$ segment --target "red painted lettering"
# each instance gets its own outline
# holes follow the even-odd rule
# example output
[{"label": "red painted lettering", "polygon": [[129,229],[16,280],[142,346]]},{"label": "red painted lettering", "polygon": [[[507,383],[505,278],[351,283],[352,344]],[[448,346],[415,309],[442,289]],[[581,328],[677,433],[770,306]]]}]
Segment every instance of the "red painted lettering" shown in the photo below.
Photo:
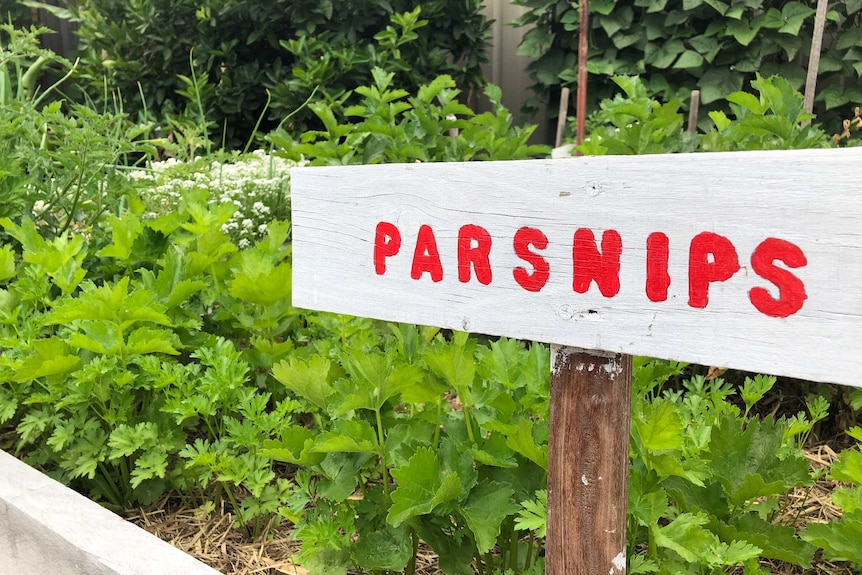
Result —
[{"label": "red painted lettering", "polygon": [[580,228],[575,232],[572,252],[573,256],[573,290],[578,293],[586,293],[589,288],[591,281],[595,281],[602,295],[608,298],[615,296],[619,292],[620,286],[619,275],[622,244],[620,234],[614,230],[608,230],[603,233],[602,238],[601,254],[597,248],[593,233],[590,229]]},{"label": "red painted lettering", "polygon": [[386,270],[386,258],[396,255],[400,249],[401,245],[401,236],[397,227],[391,223],[385,222],[379,222],[376,228],[373,259],[376,275],[383,275]]},{"label": "red painted lettering", "polygon": [[708,302],[709,283],[725,281],[734,275],[740,268],[736,249],[728,238],[711,232],[702,232],[693,238],[690,245],[689,268],[689,306],[696,308],[705,308]]},{"label": "red painted lettering", "polygon": [[650,301],[657,302],[667,301],[668,288],[671,282],[668,272],[669,248],[669,241],[667,236],[660,232],[654,232],[647,237],[646,285],[646,293]]},{"label": "red painted lettering", "polygon": [[518,257],[532,266],[532,273],[523,267],[518,267],[513,270],[514,279],[524,289],[531,292],[539,292],[549,279],[549,264],[543,257],[530,251],[531,245],[542,251],[548,246],[548,240],[545,234],[540,230],[528,227],[522,227],[515,234],[513,243],[515,252]]},{"label": "red painted lettering", "polygon": [[749,298],[754,307],[766,315],[773,317],[787,317],[799,311],[807,297],[804,284],[800,279],[787,270],[777,267],[774,263],[777,259],[790,268],[798,268],[807,265],[807,258],[799,247],[787,241],[775,238],[768,238],[757,246],[751,257],[752,268],[758,275],[774,284],[780,290],[778,299],[773,298],[767,289],[760,287],[754,287],[749,292]]},{"label": "red painted lettering", "polygon": [[432,228],[427,225],[422,225],[419,230],[411,270],[411,278],[417,280],[425,273],[430,273],[432,281],[436,283],[442,280],[443,276],[443,270],[435,237]]},{"label": "red painted lettering", "polygon": [[469,282],[471,277],[471,265],[475,272],[477,280],[484,285],[490,284],[492,280],[492,272],[489,257],[492,241],[490,234],[482,227],[474,225],[464,225],[459,229],[458,244],[458,273],[459,281],[463,283]]}]

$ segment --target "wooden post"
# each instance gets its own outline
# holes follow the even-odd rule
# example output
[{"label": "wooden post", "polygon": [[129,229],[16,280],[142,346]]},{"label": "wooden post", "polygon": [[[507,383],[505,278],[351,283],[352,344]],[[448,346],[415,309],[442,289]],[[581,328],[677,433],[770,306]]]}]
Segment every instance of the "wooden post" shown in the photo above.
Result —
[{"label": "wooden post", "polygon": [[626,570],[626,517],[632,365],[631,356],[557,346],[552,346],[547,530],[546,543],[546,575],[623,575]]}]

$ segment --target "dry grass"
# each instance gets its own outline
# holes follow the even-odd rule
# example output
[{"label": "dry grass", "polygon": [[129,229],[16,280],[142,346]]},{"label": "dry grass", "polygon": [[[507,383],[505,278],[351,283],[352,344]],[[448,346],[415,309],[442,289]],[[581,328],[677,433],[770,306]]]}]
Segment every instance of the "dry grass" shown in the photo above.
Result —
[{"label": "dry grass", "polygon": [[[126,518],[144,529],[226,575],[308,575],[308,571],[294,563],[292,558],[299,548],[299,544],[292,539],[290,525],[275,526],[271,521],[256,540],[250,542],[239,529],[233,528],[235,517],[221,508],[215,510],[178,508],[172,509],[171,504],[166,500],[147,510],[137,510]],[[424,545],[420,545],[417,561],[417,575],[440,575],[436,555]]]}]

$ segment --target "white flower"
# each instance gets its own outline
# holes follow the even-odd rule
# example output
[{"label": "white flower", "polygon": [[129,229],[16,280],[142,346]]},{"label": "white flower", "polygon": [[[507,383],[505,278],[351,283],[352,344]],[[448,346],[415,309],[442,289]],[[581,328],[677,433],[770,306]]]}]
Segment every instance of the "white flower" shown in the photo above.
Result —
[{"label": "white flower", "polygon": [[238,243],[238,247],[241,249],[245,249],[249,247],[251,245],[248,239],[244,238],[241,238]]}]

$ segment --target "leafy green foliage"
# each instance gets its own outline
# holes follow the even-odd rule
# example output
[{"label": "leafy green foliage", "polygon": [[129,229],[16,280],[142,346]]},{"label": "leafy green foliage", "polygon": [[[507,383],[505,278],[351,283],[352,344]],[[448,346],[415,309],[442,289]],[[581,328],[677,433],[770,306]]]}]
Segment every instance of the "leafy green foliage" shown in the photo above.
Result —
[{"label": "leafy green foliage", "polygon": [[[743,89],[758,74],[765,76],[780,75],[788,79],[793,89],[801,89],[806,77],[805,71],[814,27],[815,9],[809,3],[768,0],[729,1],[713,0],[633,0],[617,1],[606,0],[590,3],[589,87],[590,109],[595,109],[600,101],[610,96],[607,78],[620,75],[640,75],[648,89],[668,102],[678,100],[687,105],[690,91],[697,88],[708,111],[722,107],[721,100],[728,94]],[[517,0],[528,11],[514,23],[528,28],[519,48],[520,54],[536,59],[528,65],[536,94],[533,104],[556,96],[558,87],[574,85],[577,81],[577,59],[580,16],[578,4],[559,0]],[[856,0],[843,0],[830,4],[819,71],[817,100],[820,113],[862,100],[862,37],[859,33],[862,5]]]},{"label": "leafy green foliage", "polygon": [[831,143],[825,132],[815,125],[807,124],[814,117],[804,112],[802,95],[793,89],[788,81],[779,77],[764,78],[759,76],[751,83],[757,94],[741,91],[730,94],[727,98],[733,118],[729,118],[722,110],[709,113],[713,125],[706,134],[692,134],[682,131],[683,118],[676,100],[662,104],[650,96],[642,80],[637,77],[613,77],[614,82],[625,92],[601,103],[600,110],[590,118],[591,132],[579,150],[588,155],[621,155],[707,151],[732,151],[828,147]]},{"label": "leafy green foliage", "polygon": [[281,149],[278,154],[297,161],[307,158],[312,165],[366,164],[421,161],[509,160],[547,154],[547,147],[526,144],[535,127],[516,127],[510,114],[501,103],[501,93],[498,87],[488,86],[485,91],[495,110],[477,115],[456,99],[460,93],[451,77],[443,75],[420,87],[414,97],[406,90],[394,87],[395,74],[376,67],[372,71],[374,85],[358,87],[356,92],[363,97],[360,102],[343,110],[344,119],[337,118],[335,109],[321,103],[310,105],[326,130],[305,132],[298,141],[284,131],[278,131],[268,138]]},{"label": "leafy green foliage", "polygon": [[480,1],[433,0],[421,3],[421,21],[415,3],[404,0],[381,2],[366,0],[325,1],[291,0],[262,1],[226,0],[201,2],[190,0],[88,0],[70,8],[80,27],[82,74],[99,95],[106,79],[109,93],[119,90],[130,114],[149,113],[160,123],[187,114],[191,119],[211,121],[213,141],[226,143],[231,149],[243,146],[258,128],[267,133],[292,113],[292,129],[301,130],[316,121],[301,105],[315,94],[326,106],[349,100],[351,91],[367,82],[372,67],[379,66],[398,75],[398,84],[412,90],[440,73],[452,74],[462,86],[475,88],[481,85],[480,63],[484,62],[490,23],[480,12]]},{"label": "leafy green foliage", "polygon": [[3,24],[0,35],[0,216],[16,218],[26,214],[34,219],[38,227],[47,235],[56,235],[70,229],[91,230],[98,219],[121,203],[129,187],[119,173],[123,166],[149,152],[149,148],[140,142],[141,130],[126,123],[122,114],[98,113],[86,106],[55,99],[58,83],[40,91],[35,84],[43,69],[53,65],[69,75],[73,69],[72,63],[39,47],[39,37],[46,29],[22,30]]}]

